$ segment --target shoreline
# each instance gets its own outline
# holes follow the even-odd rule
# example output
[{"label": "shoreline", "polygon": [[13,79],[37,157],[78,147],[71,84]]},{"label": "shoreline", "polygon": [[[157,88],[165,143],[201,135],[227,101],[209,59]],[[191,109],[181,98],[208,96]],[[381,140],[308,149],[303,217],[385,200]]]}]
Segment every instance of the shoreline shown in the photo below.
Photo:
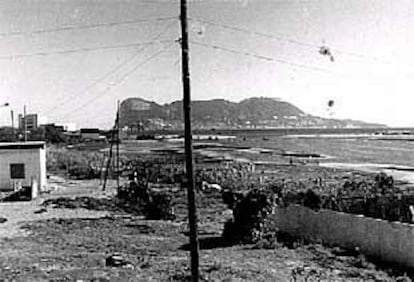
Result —
[{"label": "shoreline", "polygon": [[371,173],[378,173],[382,172],[393,177],[395,179],[400,181],[407,182],[407,184],[414,185],[414,167],[405,166],[393,164],[364,163],[357,163],[335,162],[321,162],[319,165],[322,167],[350,170],[356,170]]}]

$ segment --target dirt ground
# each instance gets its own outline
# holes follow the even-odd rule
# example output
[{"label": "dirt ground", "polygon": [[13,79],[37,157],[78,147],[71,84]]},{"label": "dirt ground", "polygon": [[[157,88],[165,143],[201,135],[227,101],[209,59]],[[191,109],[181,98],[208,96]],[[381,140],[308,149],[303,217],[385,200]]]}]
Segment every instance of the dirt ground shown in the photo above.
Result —
[{"label": "dirt ground", "polygon": [[[42,201],[52,198],[86,196],[98,198],[111,197],[114,193],[114,183],[110,183],[108,191],[102,193],[98,181],[75,181],[67,182],[58,177],[52,177],[49,181],[52,191],[31,202],[0,203],[1,217],[8,218],[6,222],[0,224],[0,281],[189,281],[189,261],[185,193],[178,193],[175,205],[177,221],[149,221],[140,216],[111,211],[95,211],[82,208],[64,209],[41,206]],[[394,281],[395,277],[360,257],[338,250],[315,245],[299,245],[294,248],[290,248],[282,243],[277,244],[268,250],[251,245],[224,246],[220,239],[224,221],[232,215],[221,202],[219,195],[207,195],[199,194],[200,263],[202,278],[206,281]],[[128,264],[123,267],[106,267],[105,259],[114,254],[119,254]]]}]

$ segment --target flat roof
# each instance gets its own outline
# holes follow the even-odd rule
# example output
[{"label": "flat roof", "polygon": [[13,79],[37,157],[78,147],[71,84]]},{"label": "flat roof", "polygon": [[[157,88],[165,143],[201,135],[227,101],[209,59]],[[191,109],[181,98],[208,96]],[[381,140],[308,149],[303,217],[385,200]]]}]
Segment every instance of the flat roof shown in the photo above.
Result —
[{"label": "flat roof", "polygon": [[14,150],[29,149],[44,148],[45,146],[45,142],[43,141],[30,141],[28,142],[0,142],[0,150]]},{"label": "flat roof", "polygon": [[100,133],[100,130],[97,128],[81,128],[80,131],[82,133]]}]

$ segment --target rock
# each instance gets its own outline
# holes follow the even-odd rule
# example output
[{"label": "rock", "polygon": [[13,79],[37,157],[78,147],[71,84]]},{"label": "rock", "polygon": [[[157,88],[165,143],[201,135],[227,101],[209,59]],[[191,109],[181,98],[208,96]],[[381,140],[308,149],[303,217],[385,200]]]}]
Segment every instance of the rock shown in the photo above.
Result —
[{"label": "rock", "polygon": [[120,267],[125,268],[134,269],[134,266],[128,261],[124,259],[121,255],[117,254],[114,254],[106,258],[106,266],[113,267]]},{"label": "rock", "polygon": [[7,218],[0,217],[0,223],[5,223],[7,220]]},{"label": "rock", "polygon": [[33,214],[39,214],[47,212],[47,209],[46,208],[42,208],[33,212],[35,213]]}]

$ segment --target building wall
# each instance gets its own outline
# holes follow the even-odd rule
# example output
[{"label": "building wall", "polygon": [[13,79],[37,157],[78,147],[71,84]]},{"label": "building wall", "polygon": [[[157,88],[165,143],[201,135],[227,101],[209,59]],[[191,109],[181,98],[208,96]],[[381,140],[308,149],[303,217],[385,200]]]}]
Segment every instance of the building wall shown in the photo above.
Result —
[{"label": "building wall", "polygon": [[[13,182],[20,182],[22,186],[31,186],[32,180],[33,178],[37,179],[38,186],[40,191],[44,191],[46,184],[46,154],[45,149],[35,148],[37,149],[22,149],[18,150],[14,149],[6,150],[0,150],[0,190],[9,190],[13,189]],[[23,163],[25,166],[25,179],[11,179],[10,170],[10,164],[14,163]]]},{"label": "building wall", "polygon": [[31,115],[27,115],[25,119],[26,119],[27,125],[27,129],[30,130],[34,130],[38,128],[38,123],[37,114],[29,114]]},{"label": "building wall", "polygon": [[347,248],[353,249],[357,247],[360,248],[361,252],[370,256],[376,257],[384,261],[399,264],[414,269],[414,225],[405,223],[393,222],[377,219],[365,217],[361,215],[348,214],[329,210],[321,210],[317,212],[305,207],[296,205],[291,205],[286,208],[277,208],[274,218],[277,226],[282,230],[292,235],[317,240],[329,245],[338,245]]},{"label": "building wall", "polygon": [[100,137],[99,133],[81,133],[81,139],[85,139],[98,140]]},{"label": "building wall", "polygon": [[34,130],[38,128],[38,121],[37,114],[27,114],[26,116],[19,114],[18,118],[19,122],[19,129],[24,130],[25,128],[25,119],[26,121],[26,125],[28,130]]}]

